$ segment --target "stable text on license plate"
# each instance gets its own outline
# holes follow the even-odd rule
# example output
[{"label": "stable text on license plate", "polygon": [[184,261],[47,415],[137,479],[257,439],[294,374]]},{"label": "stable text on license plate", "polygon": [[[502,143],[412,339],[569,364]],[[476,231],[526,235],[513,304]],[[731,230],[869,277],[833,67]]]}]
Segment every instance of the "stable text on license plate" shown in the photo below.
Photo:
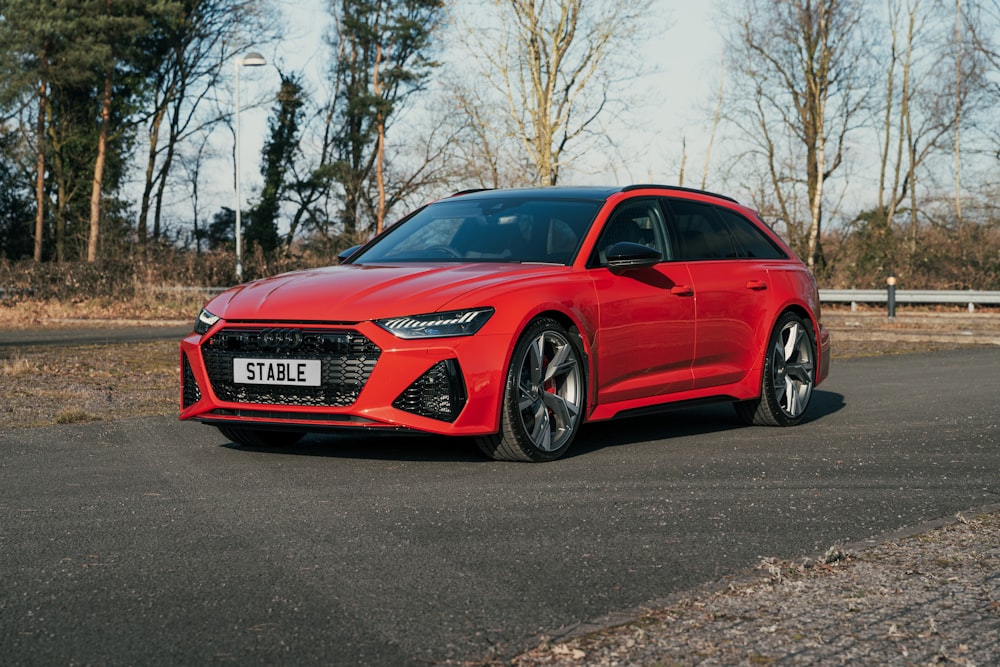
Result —
[{"label": "stable text on license plate", "polygon": [[280,385],[305,386],[321,386],[321,360],[257,359],[234,359],[234,382],[241,384]]}]

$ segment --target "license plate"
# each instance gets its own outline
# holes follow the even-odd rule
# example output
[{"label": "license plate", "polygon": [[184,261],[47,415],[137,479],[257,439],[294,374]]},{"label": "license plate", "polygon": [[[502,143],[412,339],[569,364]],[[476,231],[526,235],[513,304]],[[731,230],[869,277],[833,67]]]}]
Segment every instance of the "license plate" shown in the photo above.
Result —
[{"label": "license plate", "polygon": [[234,359],[234,382],[240,384],[308,386],[321,386],[321,360],[308,360],[244,359]]}]

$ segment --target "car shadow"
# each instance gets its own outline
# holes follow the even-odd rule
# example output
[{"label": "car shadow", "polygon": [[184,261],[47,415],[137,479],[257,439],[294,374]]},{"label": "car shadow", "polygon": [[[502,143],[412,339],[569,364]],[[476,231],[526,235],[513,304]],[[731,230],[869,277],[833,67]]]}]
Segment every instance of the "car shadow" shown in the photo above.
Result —
[{"label": "car shadow", "polygon": [[[585,455],[605,448],[656,440],[663,440],[704,435],[748,428],[738,417],[730,403],[724,402],[697,406],[683,406],[641,416],[627,417],[585,425],[565,458]],[[819,420],[844,408],[846,404],[843,395],[833,392],[814,390],[808,410],[800,425],[805,425]]]},{"label": "car shadow", "polygon": [[351,432],[329,432],[325,433],[310,433],[293,445],[272,447],[255,447],[228,442],[220,447],[240,452],[267,453],[298,456],[386,461],[443,462],[489,462],[480,452],[472,438],[427,435],[373,434],[358,434]]},{"label": "car shadow", "polygon": [[814,390],[809,407],[804,419],[801,423],[805,424],[813,422],[840,411],[846,407],[846,402],[845,398],[841,393],[819,390]]},{"label": "car shadow", "polygon": [[[387,461],[493,463],[480,452],[473,438],[407,434],[333,432],[329,433],[311,433],[293,445],[278,447],[254,447],[228,442],[220,446],[235,451],[317,457]],[[603,449],[649,441],[705,435],[746,428],[728,402],[705,405],[680,407],[642,416],[628,417],[584,425],[573,445],[563,458],[574,458]],[[834,392],[815,390],[807,413],[801,424],[810,424],[846,407],[844,396]]]}]

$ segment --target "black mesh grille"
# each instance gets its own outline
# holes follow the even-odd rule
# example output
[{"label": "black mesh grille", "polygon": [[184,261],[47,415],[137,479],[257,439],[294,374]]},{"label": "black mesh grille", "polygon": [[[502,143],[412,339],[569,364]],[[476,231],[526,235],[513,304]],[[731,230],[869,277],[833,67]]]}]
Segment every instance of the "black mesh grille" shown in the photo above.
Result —
[{"label": "black mesh grille", "polygon": [[[362,335],[348,331],[281,329],[225,329],[218,332],[202,345],[202,354],[211,384],[220,400],[241,403],[327,407],[345,407],[353,404],[369,378],[382,350]],[[238,358],[312,360],[321,361],[321,386],[279,386],[236,384],[233,377],[233,361]]]},{"label": "black mesh grille", "polygon": [[406,389],[393,403],[394,408],[429,418],[449,422],[455,421],[466,403],[466,395],[464,381],[457,360],[449,359],[436,364]]},{"label": "black mesh grille", "polygon": [[201,399],[201,392],[194,377],[191,367],[185,354],[183,357],[182,384],[182,407],[185,408],[189,407]]}]

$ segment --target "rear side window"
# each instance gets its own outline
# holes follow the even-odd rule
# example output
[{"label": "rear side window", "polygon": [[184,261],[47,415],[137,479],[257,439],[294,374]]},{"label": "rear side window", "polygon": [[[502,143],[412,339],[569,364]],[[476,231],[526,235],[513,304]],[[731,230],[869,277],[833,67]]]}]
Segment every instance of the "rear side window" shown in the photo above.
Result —
[{"label": "rear side window", "polygon": [[732,259],[739,257],[730,233],[713,206],[697,202],[677,199],[670,199],[665,202],[671,214],[671,223],[679,245],[680,260]]},{"label": "rear side window", "polygon": [[754,224],[742,216],[719,206],[718,211],[730,228],[734,239],[740,251],[740,256],[745,258],[770,260],[775,259],[786,259],[787,255],[777,246]]}]

